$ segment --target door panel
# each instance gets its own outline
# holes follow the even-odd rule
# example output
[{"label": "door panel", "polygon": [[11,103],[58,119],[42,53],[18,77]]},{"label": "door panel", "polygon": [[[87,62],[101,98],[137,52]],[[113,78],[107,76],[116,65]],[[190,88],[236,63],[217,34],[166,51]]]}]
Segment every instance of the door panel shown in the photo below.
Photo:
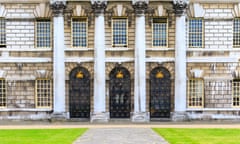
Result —
[{"label": "door panel", "polygon": [[153,118],[170,118],[170,106],[171,88],[171,83],[170,74],[166,68],[162,67],[157,67],[152,70],[150,74],[150,117]]},{"label": "door panel", "polygon": [[89,118],[90,116],[90,75],[86,68],[80,67],[76,67],[78,68],[73,69],[71,73],[70,74],[70,85],[69,83],[70,90],[69,94],[70,96],[69,100],[70,108],[70,118]]}]

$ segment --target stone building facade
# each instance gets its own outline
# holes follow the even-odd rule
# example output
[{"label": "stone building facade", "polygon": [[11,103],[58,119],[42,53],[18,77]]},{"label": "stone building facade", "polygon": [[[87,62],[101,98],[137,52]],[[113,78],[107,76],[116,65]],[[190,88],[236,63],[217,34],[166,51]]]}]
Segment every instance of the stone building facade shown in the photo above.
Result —
[{"label": "stone building facade", "polygon": [[173,120],[212,119],[240,119],[240,109],[240,18],[240,3],[235,0],[127,0],[120,1],[110,0],[28,0],[0,0],[0,119],[73,119],[88,120],[92,122],[102,121],[106,122],[112,119],[127,119],[137,122],[167,119]]}]

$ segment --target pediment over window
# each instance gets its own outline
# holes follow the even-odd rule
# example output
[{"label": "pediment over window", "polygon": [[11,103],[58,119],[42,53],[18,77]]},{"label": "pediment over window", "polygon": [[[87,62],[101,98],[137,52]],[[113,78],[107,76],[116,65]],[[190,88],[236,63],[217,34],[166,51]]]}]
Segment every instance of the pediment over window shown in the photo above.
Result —
[{"label": "pediment over window", "polygon": [[133,7],[132,9],[131,5],[127,5],[123,4],[119,3],[121,4],[115,4],[109,5],[106,11],[110,13],[111,13],[112,16],[121,17],[123,17],[128,16],[130,11],[133,11]]},{"label": "pediment over window", "polygon": [[35,75],[36,78],[52,78],[52,72],[51,72],[47,70],[36,70],[34,75]]},{"label": "pediment over window", "polygon": [[204,72],[203,70],[199,69],[194,69],[190,70],[191,77],[196,78],[203,78]]},{"label": "pediment over window", "polygon": [[240,17],[240,3],[236,4],[235,4],[233,9],[232,12],[234,17]]},{"label": "pediment over window", "polygon": [[36,7],[34,11],[34,14],[36,18],[41,18],[42,17],[46,18],[50,17],[52,13],[50,8],[49,4],[45,3],[41,3],[37,5],[36,6]]},{"label": "pediment over window", "polygon": [[204,17],[205,13],[205,9],[203,8],[201,4],[197,3],[192,3],[194,4],[190,4],[189,7],[188,11],[187,12],[188,16],[191,17],[197,18],[200,17]]},{"label": "pediment over window", "polygon": [[0,5],[0,17],[5,17],[7,12],[6,11],[5,6],[1,4]]}]

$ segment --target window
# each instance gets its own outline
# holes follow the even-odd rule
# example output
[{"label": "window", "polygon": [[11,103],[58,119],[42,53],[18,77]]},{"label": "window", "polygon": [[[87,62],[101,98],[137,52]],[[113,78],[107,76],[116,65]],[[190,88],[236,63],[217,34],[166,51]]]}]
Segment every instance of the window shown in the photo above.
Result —
[{"label": "window", "polygon": [[72,38],[72,47],[87,47],[87,20],[86,18],[72,18],[72,36],[71,34]]},{"label": "window", "polygon": [[153,47],[167,47],[167,39],[168,28],[167,19],[165,18],[155,18],[153,19],[152,28],[152,43]]},{"label": "window", "polygon": [[188,82],[188,107],[191,108],[202,108],[203,106],[203,90],[204,92],[203,84],[203,80],[201,79],[190,79]]},{"label": "window", "polygon": [[239,48],[240,44],[240,18],[236,18],[235,20],[234,18],[233,31],[233,46],[237,47],[238,46]]},{"label": "window", "polygon": [[36,21],[36,33],[35,37],[36,43],[36,47],[41,48],[47,48],[51,47],[51,23],[50,19],[40,19]]},{"label": "window", "polygon": [[232,94],[233,100],[232,98],[233,103],[233,107],[240,107],[240,80],[233,80],[232,85]]},{"label": "window", "polygon": [[6,47],[6,22],[4,18],[0,18],[0,48]]},{"label": "window", "polygon": [[50,79],[37,79],[35,83],[36,85],[36,107],[41,108],[47,108],[52,107],[52,83]]},{"label": "window", "polygon": [[127,23],[128,23],[126,18],[113,18],[112,21],[112,45],[114,46],[118,46],[127,47],[128,35],[128,30],[127,32],[128,27]]},{"label": "window", "polygon": [[190,19],[189,22],[189,47],[194,48],[199,48],[203,47],[203,20],[201,19]]},{"label": "window", "polygon": [[0,79],[0,108],[2,108],[6,107],[6,84],[5,79]]}]

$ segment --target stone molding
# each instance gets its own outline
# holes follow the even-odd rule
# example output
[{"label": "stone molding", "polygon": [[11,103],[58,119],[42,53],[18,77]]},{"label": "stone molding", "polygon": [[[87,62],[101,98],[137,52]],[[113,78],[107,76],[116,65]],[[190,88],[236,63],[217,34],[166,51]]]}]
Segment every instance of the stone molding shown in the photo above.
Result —
[{"label": "stone molding", "polygon": [[173,0],[173,5],[174,11],[176,16],[182,16],[184,14],[189,3],[189,1],[187,0]]},{"label": "stone molding", "polygon": [[140,16],[144,15],[148,8],[148,2],[144,0],[140,0],[133,2],[133,5],[132,5],[134,9],[134,11],[136,15],[136,16]]},{"label": "stone molding", "polygon": [[55,17],[59,17],[63,16],[64,12],[64,11],[66,8],[66,1],[64,0],[60,1],[62,0],[51,0],[50,2],[50,6],[52,10],[52,12]]},{"label": "stone molding", "polygon": [[107,7],[107,1],[92,0],[91,1],[91,3],[93,11],[94,12],[96,16],[102,14],[104,14]]}]

